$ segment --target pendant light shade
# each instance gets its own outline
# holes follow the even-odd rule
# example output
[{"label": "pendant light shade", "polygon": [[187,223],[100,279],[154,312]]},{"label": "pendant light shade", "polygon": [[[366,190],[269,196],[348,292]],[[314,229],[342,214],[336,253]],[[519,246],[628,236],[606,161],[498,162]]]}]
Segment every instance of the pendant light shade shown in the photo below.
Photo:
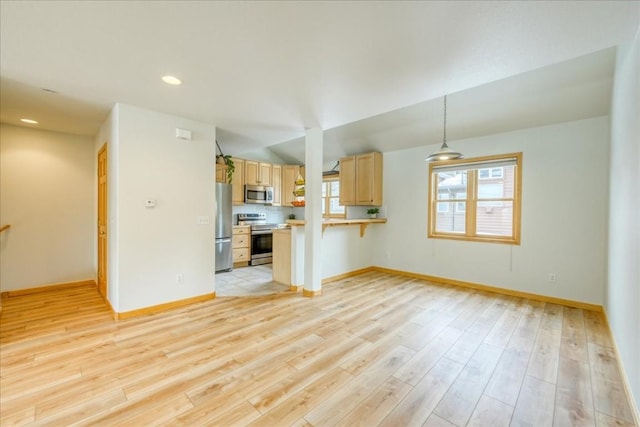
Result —
[{"label": "pendant light shade", "polygon": [[428,156],[425,160],[428,162],[435,161],[444,161],[449,160],[460,159],[464,156],[460,153],[448,147],[446,140],[446,115],[447,111],[446,106],[446,94],[444,97],[444,125],[443,142],[441,148],[437,151]]}]

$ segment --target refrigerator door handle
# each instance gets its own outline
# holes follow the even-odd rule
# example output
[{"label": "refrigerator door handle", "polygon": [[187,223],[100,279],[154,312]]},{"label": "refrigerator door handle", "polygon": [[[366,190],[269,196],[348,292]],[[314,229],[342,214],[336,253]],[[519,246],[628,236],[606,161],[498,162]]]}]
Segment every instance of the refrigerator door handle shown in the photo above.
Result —
[{"label": "refrigerator door handle", "polygon": [[227,243],[232,241],[232,239],[230,238],[218,238],[217,240],[216,238],[216,243]]}]

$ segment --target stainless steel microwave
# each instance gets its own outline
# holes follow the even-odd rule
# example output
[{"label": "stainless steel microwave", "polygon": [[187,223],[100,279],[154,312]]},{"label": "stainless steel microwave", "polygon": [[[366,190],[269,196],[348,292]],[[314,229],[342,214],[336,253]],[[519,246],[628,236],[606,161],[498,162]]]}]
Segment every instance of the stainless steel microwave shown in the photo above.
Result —
[{"label": "stainless steel microwave", "polygon": [[267,186],[245,185],[245,203],[250,204],[273,204],[273,187]]}]

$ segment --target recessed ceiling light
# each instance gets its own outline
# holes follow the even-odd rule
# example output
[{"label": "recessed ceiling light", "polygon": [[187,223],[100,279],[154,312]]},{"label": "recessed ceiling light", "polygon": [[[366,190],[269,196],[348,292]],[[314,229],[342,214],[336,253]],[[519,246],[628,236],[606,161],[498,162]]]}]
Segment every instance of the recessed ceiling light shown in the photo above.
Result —
[{"label": "recessed ceiling light", "polygon": [[163,76],[162,79],[165,83],[172,85],[178,85],[182,84],[182,81],[176,77],[169,75],[165,75],[167,76]]},{"label": "recessed ceiling light", "polygon": [[21,121],[25,123],[32,124],[38,124],[38,121],[37,121],[30,119],[26,118],[22,118]]}]

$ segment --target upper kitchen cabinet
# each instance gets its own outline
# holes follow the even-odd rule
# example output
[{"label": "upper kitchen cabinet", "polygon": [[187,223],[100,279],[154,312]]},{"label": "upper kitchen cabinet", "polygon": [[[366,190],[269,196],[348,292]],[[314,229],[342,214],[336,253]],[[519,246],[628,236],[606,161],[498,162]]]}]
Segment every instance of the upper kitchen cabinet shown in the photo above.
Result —
[{"label": "upper kitchen cabinet", "polygon": [[248,160],[245,160],[245,185],[249,185],[272,186],[272,165],[269,163],[265,163]]},{"label": "upper kitchen cabinet", "polygon": [[281,205],[291,207],[294,199],[293,193],[296,179],[300,173],[300,167],[296,165],[282,165],[282,181],[281,185],[282,191],[282,196]]},{"label": "upper kitchen cabinet", "polygon": [[236,205],[240,205],[244,204],[244,196],[245,174],[245,160],[237,158],[232,158],[235,168],[232,178],[232,204]]},{"label": "upper kitchen cabinet", "polygon": [[340,205],[347,206],[356,205],[356,165],[355,156],[351,156],[340,159],[340,175],[339,173],[340,188],[339,201]]},{"label": "upper kitchen cabinet", "polygon": [[377,206],[382,205],[382,154],[378,152],[367,153],[351,156],[340,159],[340,204],[347,206],[352,205],[360,205]]},{"label": "upper kitchen cabinet", "polygon": [[272,164],[272,177],[273,197],[273,201],[272,206],[282,206],[282,165]]},{"label": "upper kitchen cabinet", "polygon": [[216,182],[222,183],[226,183],[227,181],[227,169],[228,169],[227,165],[217,163],[216,166]]}]

